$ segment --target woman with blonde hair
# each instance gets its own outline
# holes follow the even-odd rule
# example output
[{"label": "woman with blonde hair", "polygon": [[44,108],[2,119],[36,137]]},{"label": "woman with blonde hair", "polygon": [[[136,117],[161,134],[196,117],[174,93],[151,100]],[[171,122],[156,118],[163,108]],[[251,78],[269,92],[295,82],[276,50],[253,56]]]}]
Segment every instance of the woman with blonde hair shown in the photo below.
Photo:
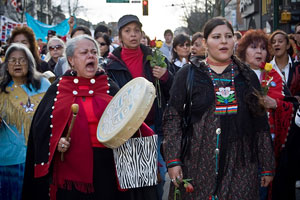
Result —
[{"label": "woman with blonde hair", "polygon": [[59,58],[64,56],[65,46],[65,45],[64,41],[57,37],[52,37],[49,41],[47,45],[47,49],[49,53],[49,54],[45,60],[48,62],[48,66],[51,71],[53,72],[55,68],[57,61],[58,63]]}]

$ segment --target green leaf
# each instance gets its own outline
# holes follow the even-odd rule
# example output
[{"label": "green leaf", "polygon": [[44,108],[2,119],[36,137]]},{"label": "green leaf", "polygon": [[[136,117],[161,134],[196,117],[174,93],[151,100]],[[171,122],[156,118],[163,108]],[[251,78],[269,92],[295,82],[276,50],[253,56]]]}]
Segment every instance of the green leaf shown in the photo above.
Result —
[{"label": "green leaf", "polygon": [[228,98],[233,98],[235,95],[234,94],[230,94]]},{"label": "green leaf", "polygon": [[228,102],[231,102],[235,100],[235,98],[233,97],[229,98],[228,97]]},{"label": "green leaf", "polygon": [[150,55],[148,55],[146,58],[146,60],[150,61],[154,58]]},{"label": "green leaf", "polygon": [[219,95],[217,95],[217,99],[222,101],[226,100],[225,99],[223,96]]}]

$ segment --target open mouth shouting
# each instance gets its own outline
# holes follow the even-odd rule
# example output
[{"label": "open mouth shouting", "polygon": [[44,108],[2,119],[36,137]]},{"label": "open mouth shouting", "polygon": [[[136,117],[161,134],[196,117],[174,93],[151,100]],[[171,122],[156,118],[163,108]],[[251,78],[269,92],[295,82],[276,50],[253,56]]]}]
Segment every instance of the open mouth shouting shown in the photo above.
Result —
[{"label": "open mouth shouting", "polygon": [[95,67],[95,61],[91,61],[87,63],[86,66],[86,70],[89,72],[94,72],[97,67],[96,65]]}]

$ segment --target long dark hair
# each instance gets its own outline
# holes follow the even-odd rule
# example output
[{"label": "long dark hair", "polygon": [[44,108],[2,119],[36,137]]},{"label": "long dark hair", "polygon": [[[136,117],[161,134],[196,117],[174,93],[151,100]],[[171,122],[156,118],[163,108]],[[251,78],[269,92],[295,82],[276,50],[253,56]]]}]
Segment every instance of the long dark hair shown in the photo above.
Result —
[{"label": "long dark hair", "polygon": [[36,65],[35,60],[29,49],[23,44],[19,43],[14,43],[9,46],[9,47],[6,52],[5,56],[5,60],[1,67],[0,72],[0,92],[2,92],[9,93],[6,90],[7,85],[12,81],[12,78],[7,69],[8,69],[8,60],[11,54],[16,51],[20,51],[24,52],[25,55],[27,60],[28,66],[28,70],[26,83],[25,84],[27,88],[31,91],[33,91],[32,90],[30,86],[31,84],[33,88],[37,90],[40,89],[41,85],[41,76],[42,76],[36,69]]},{"label": "long dark hair", "polygon": [[[257,148],[257,134],[260,134],[255,131],[250,133],[247,131],[241,130],[241,122],[237,119],[235,115],[225,115],[220,117],[222,130],[221,138],[219,166],[219,169],[217,177],[217,185],[215,189],[214,194],[216,194],[218,190],[221,186],[222,180],[225,175],[226,170],[229,164],[226,162],[228,153],[233,150],[232,142],[230,142],[231,138],[236,139],[238,145],[237,148],[238,156],[241,160],[242,165],[245,165],[245,161],[244,142],[246,139],[248,141],[251,157],[251,162],[255,162],[258,153]],[[244,100],[250,112],[254,116],[260,116],[264,114],[265,110],[260,101],[260,96],[253,86],[250,75],[252,70],[233,55],[231,57],[233,62],[237,65],[239,73],[244,77],[246,85],[245,87],[246,89],[243,93]],[[233,35],[234,33],[233,28],[229,22],[225,18],[217,17],[210,20],[205,24],[204,29],[204,38],[207,40],[214,28],[220,25],[226,25],[231,31]]]},{"label": "long dark hair", "polygon": [[[250,69],[247,67],[240,67],[245,65],[237,58],[233,56],[232,57],[233,61],[237,63],[238,63],[238,68],[242,75],[245,77],[248,88],[252,88],[253,89],[249,90],[250,94],[244,94],[247,96],[251,96],[251,98],[246,98],[246,103],[247,103],[252,114],[257,115],[261,115],[266,110],[262,109],[262,105],[258,98],[259,94],[256,92],[254,92],[255,90],[252,85],[251,80],[250,82],[249,71]],[[210,20],[205,24],[204,29],[204,37],[207,41],[209,35],[213,30],[214,28],[220,25],[226,25],[231,31],[234,35],[234,32],[232,26],[225,18],[221,17],[215,17]],[[239,43],[239,47],[240,49],[240,45]]]},{"label": "long dark hair", "polygon": [[204,26],[203,31],[204,37],[207,41],[209,35],[213,30],[216,27],[220,25],[226,25],[231,31],[233,35],[234,33],[232,26],[225,18],[221,17],[216,17],[214,18],[213,18],[207,22]]}]

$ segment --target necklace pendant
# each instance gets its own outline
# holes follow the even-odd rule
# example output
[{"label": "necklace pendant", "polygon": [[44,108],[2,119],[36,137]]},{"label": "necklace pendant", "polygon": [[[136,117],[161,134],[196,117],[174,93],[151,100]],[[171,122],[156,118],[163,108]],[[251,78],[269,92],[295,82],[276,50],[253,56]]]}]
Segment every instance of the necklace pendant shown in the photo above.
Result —
[{"label": "necklace pendant", "polygon": [[34,112],[34,108],[35,106],[33,103],[32,104],[30,99],[29,96],[26,104],[21,103],[21,105],[25,110],[26,113],[30,112]]}]

